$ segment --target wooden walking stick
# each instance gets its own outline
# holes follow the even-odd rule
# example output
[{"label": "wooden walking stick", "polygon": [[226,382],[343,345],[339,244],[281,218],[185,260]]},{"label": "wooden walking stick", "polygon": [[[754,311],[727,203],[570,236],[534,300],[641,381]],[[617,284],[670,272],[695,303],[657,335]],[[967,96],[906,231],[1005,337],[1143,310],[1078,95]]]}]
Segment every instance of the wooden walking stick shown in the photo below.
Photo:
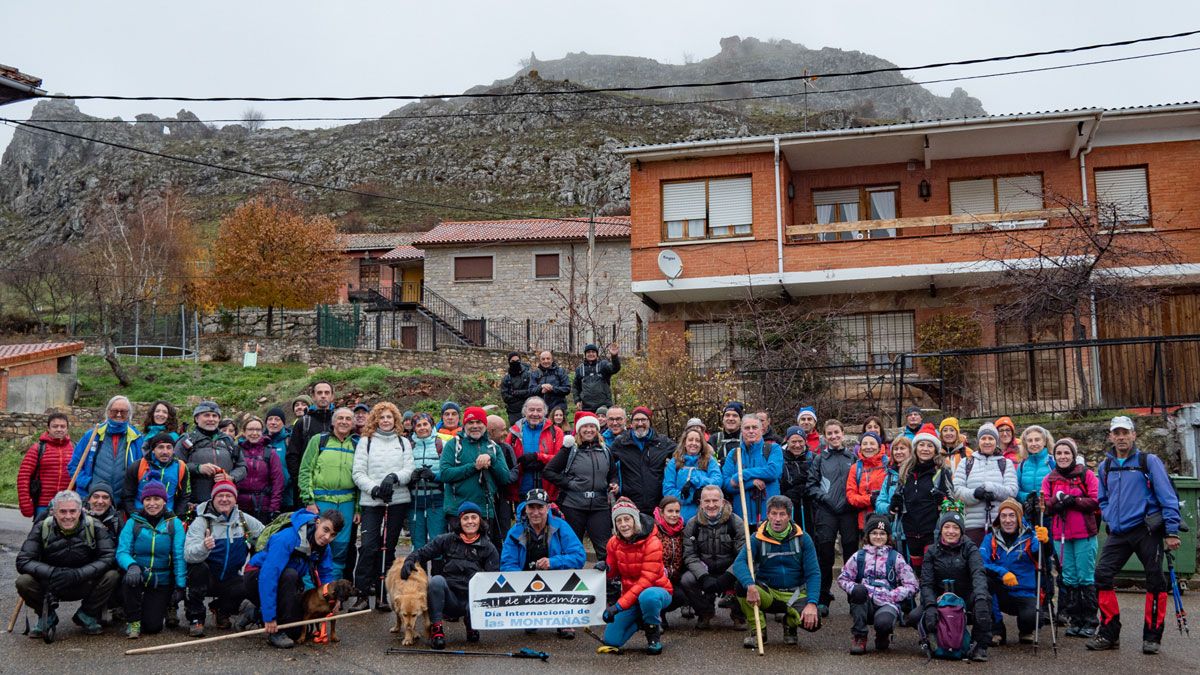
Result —
[{"label": "wooden walking stick", "polygon": [[[15,625],[25,604],[23,598],[18,598],[16,605],[8,623],[5,632],[10,633],[14,630]],[[81,455],[80,461],[66,489],[70,490],[74,488],[81,469],[85,462],[89,450]],[[46,517],[53,517],[49,515]],[[94,446],[94,443],[90,445]]]},{"label": "wooden walking stick", "polygon": [[[265,627],[252,630],[205,638],[135,649],[125,650],[124,655],[135,655],[155,652],[189,646],[245,637],[254,635],[265,634]],[[277,625],[280,630],[353,617],[373,613],[372,609],[367,609],[336,615],[330,617],[322,617]]]},{"label": "wooden walking stick", "polygon": [[[747,566],[752,579],[755,575],[748,516],[749,516],[744,483],[742,456],[742,447],[740,443],[735,452],[739,487],[739,494],[743,515],[743,526],[745,539]],[[758,606],[753,606],[754,612],[754,620],[757,643],[757,653],[764,656],[764,648],[761,618],[763,613]],[[759,604],[761,606],[761,597]]]}]

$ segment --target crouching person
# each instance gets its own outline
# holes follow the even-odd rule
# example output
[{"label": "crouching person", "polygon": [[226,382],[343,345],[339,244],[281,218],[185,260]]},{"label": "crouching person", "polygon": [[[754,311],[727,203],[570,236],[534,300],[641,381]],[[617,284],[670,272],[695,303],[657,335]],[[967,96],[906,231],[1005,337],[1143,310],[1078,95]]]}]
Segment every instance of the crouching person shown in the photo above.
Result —
[{"label": "crouching person", "polygon": [[257,617],[240,616],[237,627],[261,620],[268,636],[268,643],[273,647],[287,649],[294,646],[294,641],[300,637],[303,626],[280,630],[278,626],[303,619],[301,599],[304,592],[304,578],[314,575],[313,585],[335,580],[331,543],[347,524],[339,509],[331,508],[318,515],[306,510],[295,511],[291,516],[291,524],[270,535],[265,548],[254,555],[245,569],[244,588],[247,597],[257,610]]},{"label": "crouching person", "polygon": [[607,543],[606,552],[607,575],[611,579],[620,579],[621,592],[616,602],[604,610],[603,617],[607,625],[598,654],[618,654],[640,625],[644,628],[647,642],[646,652],[651,655],[661,654],[663,647],[661,640],[663,611],[671,604],[673,589],[664,569],[662,543],[655,534],[655,524],[652,518],[640,513],[632,500],[622,497],[613,505],[612,512],[614,534]]},{"label": "crouching person", "polygon": [[401,579],[407,579],[414,567],[438,559],[442,561],[442,573],[429,578],[427,596],[429,615],[430,647],[437,650],[444,649],[446,644],[443,622],[444,618],[464,618],[467,642],[479,642],[479,632],[472,628],[468,608],[469,595],[468,588],[470,579],[478,572],[490,572],[499,570],[499,554],[489,539],[481,508],[469,500],[458,507],[458,520],[451,531],[438,536],[406,558],[401,571]]},{"label": "crouching person", "polygon": [[[586,553],[579,539],[566,521],[550,513],[548,493],[540,488],[534,488],[526,494],[524,502],[517,507],[517,523],[511,527],[504,539],[500,560],[500,571],[581,569],[586,561]],[[573,639],[575,635],[574,628],[559,628],[556,635],[563,639]]]},{"label": "crouching person", "polygon": [[[756,620],[762,628],[763,642],[767,642],[764,612],[784,613],[784,644],[797,644],[798,626],[812,633],[821,628],[817,606],[821,588],[821,573],[814,543],[791,519],[793,505],[790,499],[780,494],[768,499],[765,520],[739,553],[733,565],[734,574],[745,591],[745,596],[739,598],[749,631],[743,642],[745,648],[756,648]],[[748,551],[753,554],[754,576],[750,573],[747,558]]]},{"label": "crouching person", "polygon": [[194,519],[188,529],[185,541],[184,554],[187,565],[187,591],[185,611],[191,637],[203,637],[206,613],[204,602],[209,596],[214,599],[210,606],[217,628],[230,628],[232,615],[236,614],[246,595],[241,570],[248,557],[248,551],[264,527],[261,522],[239,510],[237,489],[234,483],[226,479],[217,482],[213,487],[210,500],[197,506]]},{"label": "crouching person", "polygon": [[[939,617],[938,598],[949,589],[966,603],[965,621],[973,626],[973,643],[965,653],[972,661],[988,661],[987,649],[991,639],[991,606],[986,574],[978,547],[967,537],[964,517],[959,511],[946,511],[939,518],[935,532],[935,541],[927,548],[921,571],[921,605],[913,613],[918,612],[927,636],[937,635]],[[926,639],[921,647],[929,653],[931,646]]]},{"label": "crouching person", "polygon": [[184,524],[166,506],[168,495],[166,487],[158,481],[150,481],[141,487],[142,508],[132,514],[121,531],[116,554],[117,563],[124,572],[124,612],[126,620],[126,636],[131,639],[139,638],[142,631],[151,634],[162,631],[169,611],[173,611],[186,586],[186,568],[184,560]]},{"label": "crouching person", "polygon": [[35,522],[16,559],[17,572],[16,590],[25,603],[37,614],[38,620],[28,637],[52,640],[58,620],[56,609],[58,601],[83,600],[72,620],[92,636],[102,631],[98,620],[119,579],[114,563],[114,543],[106,528],[90,516],[85,514],[79,495],[72,490],[63,490],[56,494],[49,506],[49,516]]},{"label": "crouching person", "polygon": [[[992,597],[992,619],[993,647],[1007,643],[1003,614],[1016,615],[1020,644],[1033,644],[1037,616],[1036,579],[1040,545],[1048,542],[1048,530],[1044,527],[1029,528],[1024,521],[1023,506],[1015,499],[1009,498],[1000,505],[998,516],[991,531],[984,538],[981,553]],[[1045,583],[1050,583],[1050,577],[1046,576]]]},{"label": "crouching person", "polygon": [[[709,485],[701,489],[699,513],[685,524],[683,535],[683,562],[685,569],[680,579],[680,587],[697,615],[697,629],[708,630],[715,612],[714,603],[717,595],[733,591],[737,581],[731,570],[732,562],[746,543],[742,519],[733,513],[719,486]],[[737,623],[744,621],[739,608],[735,607],[731,609],[731,618]]]},{"label": "crouching person", "polygon": [[911,567],[895,549],[891,540],[889,519],[885,515],[873,514],[866,521],[863,545],[844,565],[837,581],[839,586],[847,593],[850,612],[853,619],[851,655],[865,654],[869,626],[874,625],[876,651],[884,651],[889,648],[893,633],[902,613],[901,605],[916,595],[919,589],[917,580]]}]

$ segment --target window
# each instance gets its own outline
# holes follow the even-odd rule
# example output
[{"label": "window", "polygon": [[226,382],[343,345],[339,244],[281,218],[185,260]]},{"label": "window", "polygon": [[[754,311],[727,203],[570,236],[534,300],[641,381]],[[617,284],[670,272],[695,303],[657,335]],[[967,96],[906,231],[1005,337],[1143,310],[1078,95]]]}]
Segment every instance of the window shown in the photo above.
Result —
[{"label": "window", "polygon": [[493,277],[493,256],[461,256],[454,258],[454,281],[491,281]]},{"label": "window", "polygon": [[380,282],[380,264],[361,264],[359,268],[359,289],[378,289]]},{"label": "window", "polygon": [[560,276],[560,254],[556,253],[550,253],[546,254],[534,254],[534,275],[536,279],[558,279]]},{"label": "window", "polygon": [[[1067,397],[1066,367],[1065,361],[1067,350],[1057,349],[1030,350],[997,354],[999,376],[1004,392],[1012,404],[1033,400],[1059,400]],[[1000,322],[997,326],[997,343],[1001,346],[1062,342],[1064,338],[1064,328],[1061,317],[1053,317],[1030,324],[1023,324],[1017,321]]]},{"label": "window", "polygon": [[857,314],[829,317],[842,339],[843,364],[850,367],[868,369],[888,367],[899,354],[915,352],[914,316],[912,312],[890,312],[870,314]]},{"label": "window", "polygon": [[[897,200],[898,186],[890,186],[853,188],[830,190],[813,190],[813,199],[816,222],[822,224],[856,222],[862,220],[889,220],[897,218]],[[895,237],[897,232],[895,228],[862,230],[822,233],[817,236],[820,241],[853,240],[858,239]]]},{"label": "window", "polygon": [[1150,215],[1147,176],[1147,171],[1145,167],[1095,170],[1095,181],[1097,205],[1101,222],[1109,228],[1118,224],[1129,225],[1142,225],[1150,223]]},{"label": "window", "polygon": [[[951,215],[1002,213],[1039,210],[1043,208],[1042,177],[1036,173],[1031,175],[1009,176],[950,181]],[[984,229],[1022,229],[1045,226],[1045,219],[1030,219],[1015,221],[967,223],[953,225],[953,232],[969,232]]]},{"label": "window", "polygon": [[663,183],[662,198],[663,237],[667,240],[682,240],[746,236],[752,234],[752,197],[750,177],[732,178]]},{"label": "window", "polygon": [[731,369],[748,356],[749,352],[744,344],[740,344],[728,323],[720,322],[690,322],[686,325],[689,354],[696,369],[702,371]]}]

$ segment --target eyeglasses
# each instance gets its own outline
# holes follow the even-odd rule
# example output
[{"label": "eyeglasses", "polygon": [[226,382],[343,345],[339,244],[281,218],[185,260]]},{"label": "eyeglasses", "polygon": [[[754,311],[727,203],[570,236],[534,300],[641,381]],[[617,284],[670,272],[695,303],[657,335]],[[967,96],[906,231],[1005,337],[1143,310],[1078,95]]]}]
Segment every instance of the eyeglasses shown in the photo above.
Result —
[{"label": "eyeglasses", "polygon": [[109,409],[109,415],[113,417],[127,417],[130,411],[126,409]]}]

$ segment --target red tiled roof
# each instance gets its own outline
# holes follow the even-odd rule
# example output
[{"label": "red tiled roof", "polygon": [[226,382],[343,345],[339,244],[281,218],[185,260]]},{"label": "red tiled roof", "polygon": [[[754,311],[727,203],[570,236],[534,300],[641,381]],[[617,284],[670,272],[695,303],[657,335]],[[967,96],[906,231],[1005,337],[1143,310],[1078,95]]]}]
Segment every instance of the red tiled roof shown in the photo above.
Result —
[{"label": "red tiled roof", "polygon": [[402,261],[423,260],[425,254],[422,250],[410,245],[401,245],[382,255],[377,258],[379,260],[395,262]]},{"label": "red tiled roof", "polygon": [[33,343],[0,345],[0,367],[10,367],[26,363],[35,362],[67,355],[78,354],[82,352],[85,346],[84,342],[72,342],[60,343]]},{"label": "red tiled roof", "polygon": [[[584,216],[568,220],[548,218],[537,219],[467,221],[444,221],[411,242],[415,246],[473,243],[566,240],[586,239],[589,225],[588,218]],[[611,216],[595,218],[597,239],[621,239],[630,237],[630,216]]]},{"label": "red tiled roof", "polygon": [[358,233],[356,234],[342,234],[340,244],[342,251],[372,250],[385,249],[390,250],[398,246],[409,243],[420,233]]}]

